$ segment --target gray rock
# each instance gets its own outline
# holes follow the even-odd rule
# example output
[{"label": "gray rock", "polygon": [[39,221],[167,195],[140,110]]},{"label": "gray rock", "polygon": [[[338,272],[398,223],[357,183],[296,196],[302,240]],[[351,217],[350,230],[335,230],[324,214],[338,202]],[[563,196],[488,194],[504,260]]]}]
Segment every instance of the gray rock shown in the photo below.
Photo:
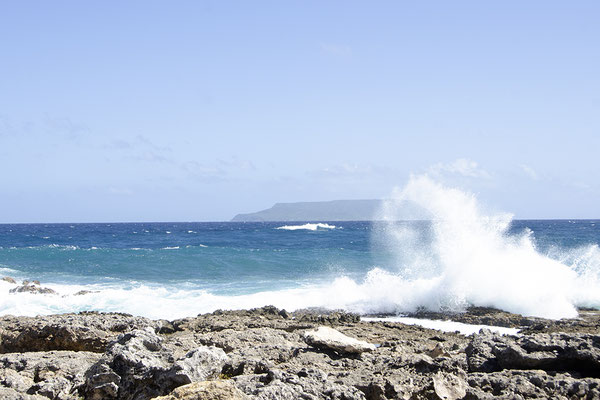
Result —
[{"label": "gray rock", "polygon": [[167,394],[177,387],[193,382],[217,377],[228,359],[222,349],[207,347],[200,347],[187,353],[184,357],[176,360],[173,359],[173,352],[163,346],[163,339],[158,336],[151,327],[141,330],[137,330],[120,335],[109,347],[98,363],[87,371],[85,384],[82,389],[82,393],[89,399],[106,399],[115,398],[127,400],[132,399],[146,399]]},{"label": "gray rock", "polygon": [[469,370],[473,372],[492,372],[507,369],[538,369],[548,371],[567,371],[576,372],[583,376],[600,377],[600,335],[578,334],[536,334],[519,337],[513,337],[494,335],[484,331],[481,335],[476,335],[466,349]]},{"label": "gray rock", "polygon": [[13,389],[12,388],[0,387],[0,399],[5,400],[48,400],[48,398],[43,396],[37,395],[31,395],[24,393],[20,393]]},{"label": "gray rock", "polygon": [[226,380],[219,380],[215,381],[207,381],[197,382],[178,387],[168,395],[154,398],[154,400],[246,400],[249,398],[235,386],[232,381]]},{"label": "gray rock", "polygon": [[104,352],[108,343],[120,333],[149,326],[155,326],[154,322],[142,317],[133,317],[127,314],[107,313],[82,313],[78,314],[66,314],[46,316],[30,317],[0,316],[0,353],[17,352],[26,352],[62,350]]},{"label": "gray rock", "polygon": [[456,375],[439,372],[432,377],[434,392],[440,400],[453,400],[462,399],[466,394],[467,383],[464,376],[460,376]]},{"label": "gray rock", "polygon": [[87,352],[52,351],[47,352],[12,353],[1,355],[0,360],[0,366],[4,368],[0,370],[0,385],[12,389],[21,394],[38,395],[53,399],[60,400],[77,399],[76,389],[83,381],[83,376],[86,370],[100,358],[99,354]]},{"label": "gray rock", "polygon": [[187,353],[184,358],[177,360],[170,370],[171,378],[175,382],[183,382],[183,384],[187,384],[198,381],[201,381],[219,376],[225,364],[229,359],[222,349],[213,347],[200,347]]},{"label": "gray rock", "polygon": [[18,392],[25,393],[34,383],[32,378],[24,374],[19,374],[16,370],[5,368],[0,370],[0,386],[2,386],[13,389]]},{"label": "gray rock", "polygon": [[0,278],[0,280],[13,284],[15,284],[17,283],[15,279],[9,276],[5,276],[5,277]]},{"label": "gray rock", "polygon": [[45,294],[52,294],[54,295],[59,294],[55,290],[48,288],[42,287],[38,281],[28,282],[30,281],[23,281],[23,285],[14,288],[9,290],[9,293],[22,293]]},{"label": "gray rock", "polygon": [[306,343],[317,348],[333,350],[340,353],[359,354],[365,352],[373,351],[376,349],[375,345],[347,336],[332,328],[321,326],[319,328],[305,332],[303,336]]},{"label": "gray rock", "polygon": [[600,380],[591,378],[577,379],[568,374],[548,374],[544,371],[538,370],[521,371],[515,370],[506,370],[501,372],[485,373],[473,373],[468,375],[467,399],[515,398],[592,399],[600,398]]}]

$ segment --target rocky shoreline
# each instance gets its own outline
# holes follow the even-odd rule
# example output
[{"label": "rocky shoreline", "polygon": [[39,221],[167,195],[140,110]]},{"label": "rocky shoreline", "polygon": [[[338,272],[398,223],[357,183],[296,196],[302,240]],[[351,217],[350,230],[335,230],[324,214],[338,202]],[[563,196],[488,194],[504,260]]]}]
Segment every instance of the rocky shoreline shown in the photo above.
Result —
[{"label": "rocky shoreline", "polygon": [[7,399],[193,399],[461,399],[516,398],[600,399],[600,312],[584,309],[578,319],[555,321],[524,317],[492,309],[474,308],[462,314],[418,313],[419,317],[452,319],[470,323],[522,327],[519,336],[501,336],[486,330],[467,336],[392,322],[364,322],[355,314],[306,310],[290,313],[271,307],[239,311],[224,311],[171,321],[149,319],[122,314],[92,312],[34,317],[0,316],[0,398]]}]

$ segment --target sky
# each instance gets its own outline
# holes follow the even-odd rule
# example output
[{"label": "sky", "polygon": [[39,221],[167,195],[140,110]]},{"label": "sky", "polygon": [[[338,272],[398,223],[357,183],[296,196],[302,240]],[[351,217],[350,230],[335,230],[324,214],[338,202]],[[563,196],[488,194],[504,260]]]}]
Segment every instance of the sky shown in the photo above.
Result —
[{"label": "sky", "polygon": [[512,213],[518,218],[600,218],[600,1],[417,1],[283,1],[0,1],[0,223],[45,222],[221,221],[230,219],[236,214],[261,210],[280,202],[386,198],[412,175],[427,174],[439,181],[475,193],[488,207]]}]

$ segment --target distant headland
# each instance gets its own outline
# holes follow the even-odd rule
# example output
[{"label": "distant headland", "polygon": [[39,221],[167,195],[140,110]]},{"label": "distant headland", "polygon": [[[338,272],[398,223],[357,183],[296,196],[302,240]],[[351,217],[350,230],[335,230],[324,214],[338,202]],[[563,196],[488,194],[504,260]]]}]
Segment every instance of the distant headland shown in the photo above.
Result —
[{"label": "distant headland", "polygon": [[368,221],[377,219],[376,215],[382,204],[382,200],[370,200],[341,200],[313,202],[277,203],[271,208],[253,213],[238,214],[230,221],[237,222],[287,221]]}]

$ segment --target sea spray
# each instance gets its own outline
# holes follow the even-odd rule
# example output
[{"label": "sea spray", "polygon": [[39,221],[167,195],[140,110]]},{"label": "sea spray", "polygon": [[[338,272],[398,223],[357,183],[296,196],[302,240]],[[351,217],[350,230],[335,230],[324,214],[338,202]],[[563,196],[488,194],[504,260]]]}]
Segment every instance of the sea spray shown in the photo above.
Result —
[{"label": "sea spray", "polygon": [[124,312],[155,318],[173,319],[221,309],[251,308],[271,304],[289,311],[306,307],[341,308],[363,314],[383,313],[400,314],[421,309],[461,311],[470,305],[491,306],[525,314],[556,318],[575,315],[577,306],[600,307],[600,282],[599,221],[512,221],[510,214],[486,212],[472,194],[442,185],[426,177],[413,177],[404,188],[396,190],[379,215],[383,222],[339,222],[324,228],[315,222],[290,232],[280,228],[284,223],[177,223],[125,224],[49,224],[0,225],[0,272],[19,281],[36,279],[60,294],[9,293],[18,285],[0,280],[0,314],[35,315],[91,310]]},{"label": "sea spray", "polygon": [[[395,297],[398,309],[408,311],[416,306],[432,309],[459,311],[470,305],[495,307],[520,314],[550,318],[573,317],[577,315],[576,306],[600,306],[600,293],[596,266],[590,265],[590,259],[599,260],[598,254],[587,254],[588,262],[579,265],[562,254],[562,262],[538,252],[529,230],[513,235],[508,234],[512,216],[504,213],[484,213],[474,195],[452,188],[445,187],[426,176],[412,177],[403,189],[396,190],[392,199],[386,202],[381,213],[385,221],[384,230],[390,247],[395,248],[398,253],[395,278],[388,277],[380,283],[384,288],[393,281],[404,294]],[[425,227],[414,224],[398,223],[398,219],[408,219],[407,210],[418,210],[416,217],[429,219],[430,223]]]}]

